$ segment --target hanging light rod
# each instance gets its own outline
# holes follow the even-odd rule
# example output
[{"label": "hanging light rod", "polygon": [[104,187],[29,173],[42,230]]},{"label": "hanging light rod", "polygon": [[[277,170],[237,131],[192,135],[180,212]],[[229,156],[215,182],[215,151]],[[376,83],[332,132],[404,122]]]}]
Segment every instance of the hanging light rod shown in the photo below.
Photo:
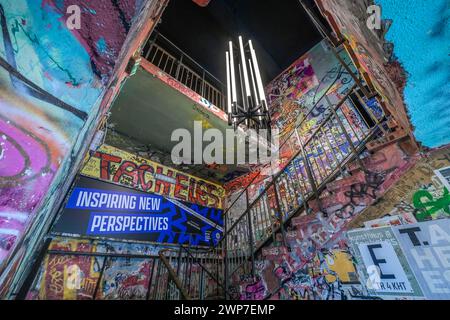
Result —
[{"label": "hanging light rod", "polygon": [[233,125],[235,129],[244,122],[248,128],[259,129],[270,129],[270,117],[257,57],[251,40],[244,46],[242,36],[238,37],[238,45],[236,48],[231,40],[229,42],[226,54],[227,86],[227,109],[229,125]]}]

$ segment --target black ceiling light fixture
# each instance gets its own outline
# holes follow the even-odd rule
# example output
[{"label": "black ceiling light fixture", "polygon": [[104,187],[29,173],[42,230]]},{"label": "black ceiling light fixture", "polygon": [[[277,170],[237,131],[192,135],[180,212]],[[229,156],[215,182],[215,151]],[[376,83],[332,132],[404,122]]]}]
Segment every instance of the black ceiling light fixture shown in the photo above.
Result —
[{"label": "black ceiling light fixture", "polygon": [[259,66],[255,51],[251,39],[244,47],[242,36],[239,36],[237,49],[231,40],[229,43],[229,48],[226,54],[227,86],[227,109],[229,126],[233,125],[235,130],[240,124],[244,123],[249,128],[258,130],[261,129],[266,129],[270,130],[270,116]]}]

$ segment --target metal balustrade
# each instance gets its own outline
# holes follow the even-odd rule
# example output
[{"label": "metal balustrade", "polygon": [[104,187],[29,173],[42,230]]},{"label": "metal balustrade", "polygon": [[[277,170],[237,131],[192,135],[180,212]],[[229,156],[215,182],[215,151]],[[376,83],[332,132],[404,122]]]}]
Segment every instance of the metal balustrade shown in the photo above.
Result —
[{"label": "metal balustrade", "polygon": [[[371,121],[364,120],[352,97],[356,95],[360,103],[365,104],[365,100],[359,96],[360,81],[353,81],[338,101],[334,101],[329,93],[340,77],[336,76],[321,96],[309,110],[303,119],[281,142],[280,150],[287,147],[292,149],[292,155],[277,173],[264,179],[257,175],[242,192],[235,196],[225,212],[225,230],[221,239],[213,248],[204,249],[181,246],[175,249],[162,249],[157,257],[130,255],[62,252],[50,251],[46,254],[85,255],[100,257],[101,271],[92,298],[101,298],[98,293],[106,265],[116,259],[150,259],[152,268],[145,299],[166,299],[170,300],[191,299],[236,298],[228,289],[230,284],[238,281],[242,276],[255,275],[255,265],[262,248],[272,241],[280,241],[286,243],[286,227],[294,216],[310,214],[311,210],[308,203],[314,199],[320,210],[326,214],[321,205],[319,196],[328,183],[343,173],[347,164],[355,160],[360,163],[360,155],[368,141],[373,138],[381,131],[385,133],[384,123],[387,119],[383,114],[376,116],[369,106],[364,105]],[[157,43],[158,38],[169,41],[158,34],[156,38],[151,39],[144,50],[144,57],[159,68],[204,97],[219,107],[223,106],[223,96],[218,89],[206,81],[206,71],[196,72],[186,64],[191,59],[175,47],[180,56]],[[263,188],[257,195],[250,195],[249,188],[258,179]],[[353,72],[347,64],[341,67],[349,72]],[[314,124],[311,128],[307,123],[312,120]],[[341,64],[345,63],[342,59],[338,59]]]},{"label": "metal balustrade", "polygon": [[142,56],[151,63],[190,89],[194,91],[220,109],[225,111],[225,105],[224,86],[220,80],[215,77],[170,41],[161,34],[155,31],[145,47],[144,48]]},{"label": "metal balustrade", "polygon": [[[76,288],[83,292],[82,299],[102,300],[107,299],[173,300],[219,299],[225,297],[224,276],[224,260],[222,256],[223,249],[219,246],[213,250],[209,250],[179,246],[177,247],[161,249],[157,255],[134,254],[107,252],[88,252],[57,250],[48,250],[41,266],[40,277],[35,277],[31,287],[31,291],[42,290],[46,292],[47,288],[39,288],[43,285],[55,286],[54,281],[43,282],[41,277],[55,268],[49,269],[48,264],[53,266],[63,261],[72,261],[63,267],[73,270],[68,280],[59,282],[60,288],[59,292],[65,292]],[[80,266],[87,264],[96,267],[96,274],[87,276],[80,270]],[[132,265],[136,266],[135,271],[124,275],[123,270]],[[50,299],[57,299],[53,295]],[[65,298],[61,295],[61,299]]]},{"label": "metal balustrade", "polygon": [[218,247],[213,250],[190,249],[180,245],[177,249],[165,249],[160,251],[160,257],[170,274],[170,278],[173,282],[176,289],[171,289],[179,292],[184,299],[189,299],[200,300],[225,298],[226,289],[223,285],[224,281],[224,265],[225,261],[222,257],[222,248]]}]

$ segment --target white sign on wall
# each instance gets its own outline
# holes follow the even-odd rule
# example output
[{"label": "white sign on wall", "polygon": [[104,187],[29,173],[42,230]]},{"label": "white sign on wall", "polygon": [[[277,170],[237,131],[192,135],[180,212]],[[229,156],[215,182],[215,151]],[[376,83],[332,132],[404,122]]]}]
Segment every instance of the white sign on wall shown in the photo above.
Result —
[{"label": "white sign on wall", "polygon": [[392,230],[391,227],[379,227],[381,228],[361,229],[354,230],[347,232],[349,243],[354,256],[358,263],[358,271],[367,288],[369,295],[381,297],[385,299],[405,299],[403,298],[419,299],[424,297],[422,291]]},{"label": "white sign on wall", "polygon": [[381,241],[377,243],[367,244],[359,244],[358,247],[362,257],[365,266],[375,266],[378,271],[377,277],[377,281],[372,281],[373,288],[377,294],[390,293],[397,293],[412,294],[413,290],[409,281],[391,243],[386,241]]}]

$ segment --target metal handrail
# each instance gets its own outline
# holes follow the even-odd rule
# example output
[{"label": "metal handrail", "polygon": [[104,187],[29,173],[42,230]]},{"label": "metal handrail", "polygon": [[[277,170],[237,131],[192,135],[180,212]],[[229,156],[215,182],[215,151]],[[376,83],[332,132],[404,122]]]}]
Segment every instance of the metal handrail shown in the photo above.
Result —
[{"label": "metal handrail", "polygon": [[[205,274],[215,283],[215,287],[219,296],[219,287],[223,292],[224,297],[232,295],[225,287],[222,282],[218,277],[219,274],[215,275],[211,272],[208,269],[201,261],[205,262],[209,260],[213,262],[217,265],[218,260],[223,261],[220,254],[214,253],[212,257],[198,256],[194,255],[189,249],[182,245],[180,245],[178,249],[168,248],[163,249],[159,253],[160,258],[166,266],[168,270],[172,270],[169,277],[172,277],[177,287],[182,293],[183,297],[187,297],[191,300],[194,298],[188,293],[199,289],[199,299],[204,298],[203,285],[196,283],[192,283],[186,279],[186,274],[183,280],[181,279],[183,274],[180,269],[180,268],[183,263],[185,271],[189,269],[191,273],[193,266],[197,266],[200,268],[203,280],[207,279],[202,275]],[[174,261],[177,266],[177,271],[174,270],[171,261]],[[199,251],[197,252],[201,254],[209,253],[211,252]],[[170,252],[170,262],[166,256]]]},{"label": "metal handrail", "polygon": [[170,44],[171,46],[181,53],[184,57],[188,57],[191,61],[192,62],[196,65],[203,71],[206,73],[216,81],[223,87],[224,87],[224,84],[216,77],[205,68],[202,66],[194,59],[187,54],[185,52],[172,42],[169,39],[159,32],[155,30],[154,32],[155,36],[160,37]]},{"label": "metal handrail", "polygon": [[[332,177],[337,175],[344,165],[353,159],[357,158],[367,142],[376,132],[384,118],[375,118],[376,126],[363,129],[353,128],[345,114],[343,118],[351,126],[345,127],[341,118],[337,112],[360,84],[359,78],[350,70],[351,60],[348,64],[340,57],[336,57],[340,63],[337,75],[325,92],[314,104],[297,126],[289,134],[282,143],[280,149],[291,140],[293,134],[297,134],[313,111],[324,97],[326,98],[330,90],[340,78],[342,68],[350,72],[354,80],[354,84],[337,104],[332,104],[328,101],[330,113],[323,118],[317,128],[304,141],[297,136],[301,147],[276,174],[272,176],[269,182],[252,202],[248,203],[248,189],[261,175],[260,171],[251,181],[224,212],[225,218],[243,194],[247,192],[247,205],[243,213],[225,231],[222,237],[216,245],[207,251],[218,253],[213,250],[224,250],[225,269],[224,286],[220,285],[227,296],[231,296],[227,290],[228,279],[247,262],[252,262],[252,274],[254,274],[254,254],[260,250],[281,229],[284,238],[284,227],[303,207],[307,211],[307,203],[312,197],[319,198],[319,192]],[[296,178],[291,177],[286,171],[290,166],[295,165],[296,160],[302,161],[310,184],[303,182],[303,186],[298,187],[297,181],[301,177],[306,178],[303,172],[295,173]],[[340,154],[329,157],[322,145],[323,138],[327,138],[329,133],[333,134],[336,123],[339,134],[334,140],[334,145],[330,151]],[[297,193],[284,199],[282,204],[278,198],[282,191],[287,192],[287,188],[297,187]],[[268,198],[262,204],[258,202],[265,196],[270,196],[269,191],[273,188],[276,204],[274,209],[271,205]],[[263,234],[262,241],[255,245],[252,240],[253,234],[257,235],[261,230]],[[260,220],[259,229],[251,226],[252,214],[258,221],[258,213]],[[237,240],[233,239],[233,250],[227,250],[228,238],[237,236]],[[343,152],[338,149],[344,143],[351,149]],[[311,171],[313,160],[318,171]],[[184,250],[191,256],[190,248],[184,248],[179,251]],[[329,165],[321,169],[320,163]],[[353,136],[348,133],[348,127],[353,132]],[[205,267],[201,266],[204,271],[211,275]],[[233,266],[232,270],[228,270],[228,265]],[[301,197],[299,201],[296,197],[298,193]],[[213,277],[216,282],[221,283],[217,278]],[[243,230],[244,235],[238,235]],[[308,146],[309,152],[304,151]],[[271,215],[275,209],[275,216]],[[266,234],[269,226],[271,230]],[[314,156],[311,161],[310,154]],[[249,227],[245,227],[248,221]],[[301,159],[296,159],[301,155]],[[232,271],[229,275],[227,271]],[[245,217],[247,221],[243,221]]]},{"label": "metal handrail", "polygon": [[[217,278],[216,276],[215,276],[207,270],[207,268],[203,266],[204,265],[199,262],[197,262],[197,264],[217,283],[220,288],[224,290],[224,293],[230,295],[229,291],[225,288]],[[191,253],[189,249],[183,246],[181,246],[182,250],[184,250],[187,254],[193,258],[195,258],[195,256]]]},{"label": "metal handrail", "polygon": [[[227,239],[231,232],[249,213],[255,205],[262,197],[266,195],[269,190],[274,187],[279,177],[283,174],[285,169],[289,167],[296,158],[301,154],[302,150],[298,150],[290,159],[278,172],[277,174],[273,176],[270,182],[266,185],[264,189],[256,198],[252,200],[252,203],[248,205],[245,211],[234,221],[232,225],[225,233],[215,247],[210,249],[210,251],[221,245],[223,241]],[[289,141],[292,136],[304,123],[323,98],[327,95],[329,91],[341,77],[337,76],[328,87],[324,94],[320,97],[302,120],[283,142],[280,149]],[[260,175],[258,173],[240,194],[235,199],[225,212],[225,216],[234,205],[242,196]],[[337,105],[333,107],[336,111],[347,100],[356,87],[355,83]],[[314,132],[304,143],[305,147],[314,138],[321,128],[317,128]],[[341,165],[347,161],[349,156],[353,156],[350,152],[341,162],[335,170]],[[326,123],[334,115],[330,114],[321,123]],[[339,74],[342,69],[341,65],[336,74]],[[321,185],[328,179],[324,179],[319,187],[321,189]],[[287,221],[283,221],[284,224]],[[269,235],[268,239],[270,239]]]},{"label": "metal handrail", "polygon": [[[331,172],[327,177],[322,180],[318,186],[318,190],[322,190],[324,186],[333,177],[339,174],[340,165],[344,165],[359,156],[365,145],[379,130],[379,128],[384,118],[381,118],[374,127],[373,127],[358,140],[359,142],[356,146],[355,152],[349,152]],[[285,169],[299,156],[301,151],[294,155],[284,168],[280,171],[251,204],[250,203],[244,212],[232,225],[226,232],[217,245],[218,246],[229,237],[231,233],[242,220],[244,218],[248,216],[255,205],[271,188],[275,188],[279,178],[283,174]],[[314,192],[310,192],[305,196],[303,198],[303,202],[298,204],[286,218],[281,218],[280,226],[276,227],[268,237],[258,245],[256,246],[251,245],[251,254],[258,252],[271,238],[275,234],[299,212],[308,200],[315,196]],[[233,274],[252,258],[243,251],[236,251],[240,257],[240,262],[231,270],[230,274]],[[352,92],[356,88],[356,84],[351,88],[346,96],[338,103],[336,105],[330,106],[336,112],[349,97]],[[305,146],[317,136],[321,129],[316,129],[314,133],[309,137],[305,143]],[[323,120],[322,124],[328,123],[333,116],[337,116],[337,113],[332,113]],[[278,210],[282,209],[278,204]],[[248,232],[253,232],[250,228]],[[277,192],[276,188],[273,192]],[[281,217],[282,212],[279,212]]]},{"label": "metal handrail", "polygon": [[[284,173],[284,171],[288,166],[292,164],[292,161],[298,157],[302,152],[302,150],[300,150],[295,153],[282,169],[280,169],[278,173],[274,175],[271,181],[267,185],[260,193],[252,202],[246,210],[233,224],[227,232],[229,233],[237,224],[243,217],[255,204],[269,190],[280,176]],[[338,109],[342,105],[352,92],[356,85],[354,85],[343,99],[342,99],[340,104],[336,105],[335,109]],[[306,141],[304,144],[306,146],[312,139],[316,135],[320,128],[320,126]],[[323,122],[327,122],[332,116],[331,113]],[[220,241],[221,241],[227,236],[225,234]]]},{"label": "metal handrail", "polygon": [[190,89],[201,95],[205,99],[219,108],[225,111],[225,103],[224,84],[196,61],[163,35],[155,31],[147,43],[142,54],[143,58],[156,66]]}]

